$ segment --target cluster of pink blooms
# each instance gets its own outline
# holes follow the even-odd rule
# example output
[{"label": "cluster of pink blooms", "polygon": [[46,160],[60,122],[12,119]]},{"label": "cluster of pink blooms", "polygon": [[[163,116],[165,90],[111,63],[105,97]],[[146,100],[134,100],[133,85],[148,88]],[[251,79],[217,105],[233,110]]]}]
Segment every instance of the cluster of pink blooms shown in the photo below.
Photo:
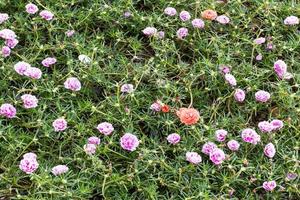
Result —
[{"label": "cluster of pink blooms", "polygon": [[54,128],[55,132],[59,132],[64,131],[67,127],[67,121],[63,118],[59,118],[55,120],[54,120],[52,124],[53,128]]},{"label": "cluster of pink blooms", "polygon": [[[26,5],[25,8],[27,13],[30,14],[34,14],[38,12],[39,11],[38,7],[34,4],[32,3],[30,3]],[[48,21],[52,20],[54,16],[55,15],[51,12],[47,10],[42,10],[39,14],[42,18]]]},{"label": "cluster of pink blooms", "polygon": [[106,135],[111,135],[114,130],[114,128],[112,124],[107,122],[103,122],[99,124],[98,124],[97,128],[100,133],[105,135],[108,136]]},{"label": "cluster of pink blooms", "polygon": [[202,147],[202,152],[207,155],[208,155],[210,159],[215,165],[219,165],[224,161],[226,157],[224,151],[218,148],[217,145],[212,142],[206,142]]},{"label": "cluster of pink blooms", "polygon": [[284,79],[288,80],[292,78],[292,74],[288,72],[287,71],[287,67],[286,63],[282,60],[278,60],[274,63],[274,67],[273,68],[275,72],[280,79]]},{"label": "cluster of pink blooms", "polygon": [[66,173],[70,170],[69,169],[66,165],[58,165],[54,167],[53,167],[51,171],[53,175],[58,176],[62,174]]},{"label": "cluster of pink blooms", "polygon": [[42,65],[46,67],[49,67],[57,62],[56,58],[52,57],[47,57],[49,58],[45,58],[42,62]]},{"label": "cluster of pink blooms", "polygon": [[167,140],[169,143],[174,145],[180,142],[181,138],[179,134],[175,133],[171,133],[173,134],[170,134],[167,136]]},{"label": "cluster of pink blooms", "polygon": [[0,38],[4,39],[5,40],[5,44],[2,48],[1,53],[3,57],[7,57],[10,56],[11,52],[11,49],[15,48],[15,47],[19,42],[16,37],[17,37],[14,31],[13,31],[9,29],[4,29],[0,31]]},{"label": "cluster of pink blooms", "polygon": [[262,133],[271,133],[272,131],[276,131],[282,129],[284,125],[282,121],[277,119],[275,119],[270,122],[266,121],[263,121],[258,123],[258,127]]},{"label": "cluster of pink blooms", "polygon": [[6,103],[5,103],[1,105],[0,108],[0,115],[10,119],[10,118],[14,118],[16,115],[16,109],[13,105]]},{"label": "cluster of pink blooms", "polygon": [[81,88],[81,82],[75,77],[69,77],[71,78],[67,78],[67,79],[64,83],[64,87],[67,89],[74,91],[79,91]]},{"label": "cluster of pink blooms", "polygon": [[33,79],[40,79],[42,75],[42,71],[38,68],[34,67],[30,67],[32,66],[28,63],[22,61],[20,62],[19,62],[14,65],[14,69],[18,74],[23,75],[29,77]]},{"label": "cluster of pink blooms", "polygon": [[37,170],[39,165],[39,163],[37,161],[37,155],[33,153],[27,153],[23,155],[23,159],[20,161],[19,168],[24,172],[27,174],[31,174]]},{"label": "cluster of pink blooms", "polygon": [[93,136],[89,138],[88,139],[87,145],[86,143],[83,148],[86,153],[86,154],[91,155],[95,154],[96,152],[97,147],[100,143],[101,140],[99,140],[101,139],[95,136]]},{"label": "cluster of pink blooms", "polygon": [[21,101],[22,99],[24,108],[28,109],[37,107],[38,103],[38,99],[33,95],[29,94],[25,94],[21,96]]},{"label": "cluster of pink blooms", "polygon": [[134,135],[130,133],[125,133],[120,139],[120,144],[123,149],[131,152],[136,150],[136,149],[139,145],[139,141],[137,137],[137,136]]}]

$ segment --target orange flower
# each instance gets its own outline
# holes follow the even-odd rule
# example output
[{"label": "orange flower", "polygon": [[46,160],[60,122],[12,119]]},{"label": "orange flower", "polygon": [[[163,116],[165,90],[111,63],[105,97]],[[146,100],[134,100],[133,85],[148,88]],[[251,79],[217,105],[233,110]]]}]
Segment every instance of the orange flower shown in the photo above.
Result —
[{"label": "orange flower", "polygon": [[166,113],[170,111],[170,109],[168,105],[164,104],[161,108],[162,112]]},{"label": "orange flower", "polygon": [[181,108],[176,112],[177,116],[181,119],[179,120],[186,125],[192,125],[197,123],[200,117],[200,115],[198,111],[196,109],[192,108]]},{"label": "orange flower", "polygon": [[216,11],[208,9],[204,11],[201,13],[202,18],[205,19],[210,20],[214,20],[217,16],[217,15]]}]

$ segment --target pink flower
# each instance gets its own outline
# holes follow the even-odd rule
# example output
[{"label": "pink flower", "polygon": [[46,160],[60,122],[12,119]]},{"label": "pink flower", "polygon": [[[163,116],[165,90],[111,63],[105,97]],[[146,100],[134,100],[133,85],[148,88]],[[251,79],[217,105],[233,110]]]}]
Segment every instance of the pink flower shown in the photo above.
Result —
[{"label": "pink flower", "polygon": [[156,35],[157,31],[157,29],[153,27],[147,27],[141,31],[147,36],[152,36]]},{"label": "pink flower", "polygon": [[287,67],[286,63],[282,60],[278,60],[274,63],[274,67],[273,67],[275,72],[280,79],[283,79],[285,74],[287,73]]},{"label": "pink flower", "polygon": [[41,11],[39,15],[44,19],[48,21],[52,20],[54,16],[55,15],[51,12],[47,10],[42,10],[44,11]]},{"label": "pink flower", "polygon": [[25,159],[36,159],[37,157],[38,156],[34,153],[30,152],[23,155],[24,160]]},{"label": "pink flower", "polygon": [[24,74],[27,70],[27,69],[31,67],[32,66],[28,63],[22,61],[20,62],[19,62],[14,65],[14,69],[18,74],[23,75],[24,75]]},{"label": "pink flower", "polygon": [[5,45],[12,49],[20,42],[18,40],[14,38],[15,39],[8,39],[5,41]]},{"label": "pink flower", "polygon": [[243,141],[249,143],[256,145],[259,141],[260,143],[260,135],[257,134],[256,131],[250,128],[247,128],[243,130],[241,134]]},{"label": "pink flower", "polygon": [[65,165],[58,165],[54,167],[53,167],[51,171],[53,175],[57,176],[65,173],[68,172],[69,168]]},{"label": "pink flower", "polygon": [[204,144],[202,148],[202,152],[207,155],[209,155],[213,150],[217,148],[217,145],[212,142],[208,142]]},{"label": "pink flower", "polygon": [[125,11],[123,14],[124,17],[127,18],[131,17],[132,15],[133,14],[129,11]]},{"label": "pink flower", "polygon": [[264,153],[267,157],[272,158],[275,156],[276,151],[275,147],[272,143],[268,143],[265,147],[264,149]]},{"label": "pink flower", "polygon": [[188,29],[183,27],[181,29],[180,27],[177,31],[177,37],[180,39],[184,39],[188,34]]},{"label": "pink flower", "polygon": [[225,140],[228,133],[226,130],[222,129],[218,130],[215,132],[215,139],[220,142],[223,142]]},{"label": "pink flower", "polygon": [[265,133],[269,133],[273,131],[274,128],[272,124],[267,121],[263,121],[258,123],[258,128],[259,128],[261,132]]},{"label": "pink flower", "polygon": [[216,165],[218,165],[222,163],[225,159],[225,153],[223,152],[224,151],[218,148],[215,148],[209,155],[211,161]]},{"label": "pink flower", "polygon": [[258,54],[255,59],[258,61],[261,61],[263,57],[262,54]]},{"label": "pink flower", "polygon": [[243,102],[245,99],[245,91],[241,89],[236,89],[234,95],[235,100],[238,102]]},{"label": "pink flower", "polygon": [[292,74],[288,72],[287,71],[284,75],[283,79],[287,80],[291,80],[289,79],[293,78],[293,74]]},{"label": "pink flower", "polygon": [[157,33],[157,37],[160,39],[163,39],[165,36],[165,32],[164,31],[160,31]]},{"label": "pink flower", "polygon": [[16,115],[16,109],[13,105],[6,103],[5,103],[1,105],[0,110],[0,115],[5,117],[8,118],[14,118]]},{"label": "pink flower", "polygon": [[166,9],[165,7],[164,13],[169,16],[175,16],[177,13],[176,9],[172,7],[167,7]]},{"label": "pink flower", "polygon": [[42,62],[42,65],[46,67],[49,67],[57,62],[56,58],[52,57],[47,57],[49,58],[45,58]]},{"label": "pink flower", "polygon": [[67,37],[70,37],[74,35],[75,34],[75,30],[67,30],[65,33]]},{"label": "pink flower", "polygon": [[91,155],[95,154],[97,147],[97,145],[93,144],[85,144],[87,145],[83,145],[85,146],[83,147],[85,152],[87,153],[85,154]]},{"label": "pink flower", "polygon": [[236,86],[237,84],[236,80],[234,76],[228,73],[227,74],[226,72],[225,77],[226,82],[232,86]]},{"label": "pink flower", "polygon": [[11,39],[15,39],[16,37],[15,32],[9,29],[4,29],[0,31],[0,37],[6,40]]},{"label": "pink flower", "polygon": [[25,6],[26,10],[27,13],[32,14],[36,14],[34,13],[38,12],[38,7],[34,4],[30,3]]},{"label": "pink flower", "polygon": [[231,67],[229,66],[224,65],[220,65],[219,69],[221,73],[225,75],[225,74],[230,73],[231,69]]},{"label": "pink flower", "polygon": [[37,158],[30,157],[32,158],[23,158],[20,162],[19,167],[21,170],[27,174],[31,174],[37,170],[39,165],[36,159]]},{"label": "pink flower", "polygon": [[169,143],[174,145],[180,142],[181,138],[179,134],[175,133],[173,133],[169,135],[168,134],[167,139]]},{"label": "pink flower", "polygon": [[203,20],[197,18],[193,20],[192,19],[192,24],[194,28],[199,28],[200,29],[204,28],[205,24]]},{"label": "pink flower", "polygon": [[259,37],[261,38],[258,38],[252,41],[256,44],[259,45],[265,43],[266,39],[263,37]]},{"label": "pink flower", "polygon": [[120,143],[121,147],[125,150],[131,151],[135,151],[138,146],[139,146],[139,142],[138,138],[134,135],[130,133],[125,133],[120,139]]},{"label": "pink flower", "polygon": [[59,118],[55,120],[54,120],[52,124],[53,128],[54,128],[55,132],[59,132],[64,131],[67,127],[67,121],[63,118]]},{"label": "pink flower", "polygon": [[221,15],[217,17],[216,20],[217,21],[221,24],[228,24],[230,21],[229,17],[228,17],[224,15]]},{"label": "pink flower", "polygon": [[21,96],[21,98],[23,102],[23,106],[27,109],[33,108],[37,107],[38,101],[38,99],[33,95],[27,94],[25,94]]},{"label": "pink flower", "polygon": [[232,151],[237,151],[239,149],[240,145],[236,140],[229,140],[231,141],[227,142],[227,147]]},{"label": "pink flower", "polygon": [[121,87],[121,92],[126,93],[132,93],[134,90],[134,86],[131,84],[123,84]]},{"label": "pink flower", "polygon": [[265,181],[263,184],[263,188],[267,191],[271,191],[275,189],[276,187],[277,186],[275,181]]},{"label": "pink flower", "polygon": [[107,136],[108,135],[110,135],[114,130],[114,128],[112,124],[107,122],[103,122],[99,124],[98,124],[97,128],[99,132]]},{"label": "pink flower", "polygon": [[8,14],[6,13],[0,13],[0,24],[1,24],[8,20],[9,18]]},{"label": "pink flower", "polygon": [[3,46],[1,50],[1,53],[4,58],[10,56],[11,52],[11,49],[7,46]]},{"label": "pink flower", "polygon": [[150,107],[151,110],[156,112],[160,112],[162,107],[160,103],[156,101],[155,103],[154,101],[153,105],[152,103]]},{"label": "pink flower", "polygon": [[283,121],[276,119],[275,119],[271,121],[272,127],[273,125],[273,130],[278,130],[282,129],[284,125],[283,122]]},{"label": "pink flower", "polygon": [[74,77],[69,77],[71,78],[67,78],[67,79],[64,83],[64,87],[67,89],[74,91],[79,91],[81,88],[81,84],[79,80],[78,79]]},{"label": "pink flower", "polygon": [[286,25],[290,25],[290,26],[299,24],[299,18],[295,16],[290,16],[286,18],[285,17],[284,24]]},{"label": "pink flower", "polygon": [[91,137],[89,137],[88,140],[88,144],[92,144],[99,145],[100,143],[100,138],[93,136]]},{"label": "pink flower", "polygon": [[264,103],[267,102],[270,98],[270,93],[267,92],[262,90],[259,90],[259,91],[255,93],[255,95],[256,101]]},{"label": "pink flower", "polygon": [[200,155],[196,152],[187,152],[186,155],[186,160],[193,164],[197,165],[198,164],[202,161],[202,159]]},{"label": "pink flower", "polygon": [[38,68],[34,67],[29,67],[29,69],[28,67],[24,73],[24,75],[34,79],[40,79],[42,75],[42,71]]},{"label": "pink flower", "polygon": [[191,17],[189,12],[185,11],[181,11],[179,15],[179,16],[182,21],[186,21],[190,20]]}]

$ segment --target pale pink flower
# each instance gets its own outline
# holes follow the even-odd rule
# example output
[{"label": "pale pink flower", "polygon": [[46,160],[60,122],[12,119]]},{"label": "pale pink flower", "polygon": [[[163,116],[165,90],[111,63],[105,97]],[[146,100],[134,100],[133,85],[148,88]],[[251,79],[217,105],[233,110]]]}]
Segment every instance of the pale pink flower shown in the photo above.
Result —
[{"label": "pale pink flower", "polygon": [[54,167],[53,167],[51,171],[53,175],[57,176],[68,172],[69,168],[65,165],[58,165]]},{"label": "pale pink flower", "polygon": [[274,128],[272,124],[267,121],[263,121],[258,123],[258,128],[259,128],[261,132],[265,133],[269,133],[273,131]]},{"label": "pale pink flower", "polygon": [[83,145],[85,146],[83,147],[85,152],[87,153],[85,154],[91,155],[95,154],[97,147],[97,145],[93,144],[85,144],[87,145]]},{"label": "pale pink flower", "polygon": [[264,149],[264,153],[267,157],[272,158],[275,156],[276,151],[275,147],[272,143],[268,143],[265,147]]},{"label": "pale pink flower", "polygon": [[75,34],[75,30],[67,30],[65,33],[67,37],[71,37]]},{"label": "pale pink flower", "polygon": [[205,24],[203,20],[197,18],[193,20],[192,19],[192,24],[194,28],[199,28],[200,29],[204,28]]},{"label": "pale pink flower", "polygon": [[275,189],[277,185],[275,181],[265,181],[263,184],[263,188],[267,191],[271,191]]},{"label": "pale pink flower", "polygon": [[46,67],[49,67],[57,62],[56,58],[52,57],[48,57],[46,58],[42,61],[42,65]]},{"label": "pale pink flower", "polygon": [[222,129],[218,130],[215,132],[215,139],[220,142],[223,142],[225,140],[228,133],[226,130]]},{"label": "pale pink flower", "polygon": [[11,52],[11,49],[7,46],[3,46],[1,50],[1,53],[4,58],[10,56]]},{"label": "pale pink flower", "polygon": [[24,159],[36,159],[37,157],[38,156],[34,153],[30,152],[29,153],[25,153],[23,156]]},{"label": "pale pink flower", "polygon": [[23,102],[23,106],[27,109],[33,108],[37,107],[38,101],[38,99],[33,95],[27,94],[25,94],[21,96],[21,98]]},{"label": "pale pink flower", "polygon": [[141,31],[147,36],[152,36],[156,35],[157,31],[157,29],[153,27],[147,27]]},{"label": "pale pink flower", "polygon": [[268,101],[269,100],[271,96],[270,93],[262,90],[259,90],[259,91],[255,93],[255,95],[256,101],[264,103]]},{"label": "pale pink flower", "polygon": [[13,105],[6,103],[5,103],[1,105],[0,108],[0,115],[5,117],[8,118],[14,118],[16,115],[16,109]]},{"label": "pale pink flower", "polygon": [[217,21],[221,24],[228,24],[230,21],[229,17],[228,17],[224,15],[221,15],[217,17],[216,20]]},{"label": "pale pink flower", "polygon": [[129,11],[125,11],[123,14],[124,17],[127,18],[131,17],[132,15],[133,14]]},{"label": "pale pink flower", "polygon": [[183,27],[181,29],[180,27],[177,31],[177,38],[182,39],[184,39],[188,34],[188,29]]},{"label": "pale pink flower", "polygon": [[259,45],[265,43],[266,39],[263,37],[259,37],[261,38],[258,38],[252,41],[256,44]]},{"label": "pale pink flower", "polygon": [[286,177],[288,180],[292,180],[296,179],[298,175],[295,173],[290,172],[288,173],[287,173]]},{"label": "pale pink flower", "polygon": [[246,97],[245,92],[245,91],[241,89],[236,89],[234,95],[235,100],[238,102],[243,102],[245,99],[245,95]]},{"label": "pale pink flower", "polygon": [[160,39],[163,39],[165,36],[165,32],[164,31],[160,31],[157,33],[157,37]]},{"label": "pale pink flower", "polygon": [[209,155],[210,159],[215,165],[219,165],[220,164],[224,161],[226,157],[225,158],[225,153],[223,152],[224,151],[218,148],[215,148]]},{"label": "pale pink flower", "polygon": [[262,54],[258,54],[255,59],[258,61],[261,61],[263,57]]},{"label": "pale pink flower", "polygon": [[166,9],[165,7],[164,13],[169,16],[175,16],[177,13],[176,9],[172,7],[167,7]]},{"label": "pale pink flower", "polygon": [[225,78],[226,82],[232,86],[236,86],[237,84],[235,77],[231,74],[230,73],[226,73],[225,76]]},{"label": "pale pink flower", "polygon": [[39,165],[36,159],[34,158],[23,158],[20,162],[19,167],[21,170],[27,174],[31,174],[37,170]]},{"label": "pale pink flower", "polygon": [[283,79],[287,80],[291,80],[289,79],[293,78],[293,74],[292,74],[288,72],[287,71],[284,75]]},{"label": "pale pink flower", "polygon": [[275,119],[271,121],[272,127],[273,125],[273,130],[278,130],[282,129],[284,125],[283,122],[283,121],[276,119]]},{"label": "pale pink flower", "polygon": [[180,142],[181,138],[179,134],[175,133],[171,133],[173,134],[169,134],[167,137],[168,142],[174,145]]},{"label": "pale pink flower", "polygon": [[26,10],[27,13],[32,14],[36,14],[34,13],[38,12],[39,9],[38,8],[35,4],[30,3],[25,6]]},{"label": "pale pink flower", "polygon": [[134,135],[130,133],[125,133],[120,139],[120,143],[121,147],[125,150],[131,151],[135,151],[138,146],[139,146],[139,142],[138,138]]},{"label": "pale pink flower", "polygon": [[29,69],[28,67],[24,73],[24,75],[34,79],[40,79],[42,75],[42,71],[38,68],[34,67],[29,67]]},{"label": "pale pink flower", "polygon": [[47,10],[42,10],[44,11],[41,11],[39,15],[44,19],[48,21],[52,20],[54,16],[55,15],[51,12]]},{"label": "pale pink flower", "polygon": [[15,39],[16,37],[16,36],[15,32],[9,29],[4,29],[0,31],[0,36],[1,38],[6,40],[11,39]]},{"label": "pale pink flower", "polygon": [[187,152],[186,155],[186,160],[193,164],[197,165],[198,164],[202,161],[202,159],[200,155],[196,152]]},{"label": "pale pink flower", "polygon": [[82,54],[78,56],[79,61],[83,63],[84,64],[90,64],[92,60],[91,59],[89,56]]},{"label": "pale pink flower", "polygon": [[27,69],[31,67],[32,66],[28,63],[22,61],[20,62],[19,62],[14,65],[14,69],[18,74],[23,75],[24,75],[24,74],[27,70]]},{"label": "pale pink flower", "polygon": [[235,151],[237,151],[239,149],[240,145],[236,140],[229,140],[231,141],[227,142],[227,146],[230,150]]},{"label": "pale pink flower", "polygon": [[100,143],[100,138],[99,138],[95,136],[91,136],[93,137],[89,137],[88,140],[88,144],[92,144],[99,145]]},{"label": "pale pink flower", "polygon": [[250,128],[247,128],[243,130],[241,134],[243,141],[249,143],[256,145],[259,141],[260,143],[261,138],[260,135],[257,134],[255,130]]},{"label": "pale pink flower", "polygon": [[18,40],[14,38],[15,39],[8,39],[5,41],[5,45],[12,49],[16,47],[15,46],[20,42]]},{"label": "pale pink flower", "polygon": [[202,152],[207,155],[209,155],[213,150],[217,148],[217,145],[212,142],[208,142],[204,144],[202,148]]},{"label": "pale pink flower", "polygon": [[150,108],[152,111],[159,112],[161,111],[162,105],[158,102],[157,101],[155,102],[152,104],[151,104]]},{"label": "pale pink flower", "polygon": [[67,121],[63,118],[59,118],[55,120],[54,120],[52,124],[53,128],[54,128],[55,132],[59,132],[64,131],[67,127]]},{"label": "pale pink flower", "polygon": [[290,17],[286,17],[284,21],[285,26],[286,25],[290,25],[290,26],[299,24],[299,18],[295,16],[288,16]]},{"label": "pale pink flower", "polygon": [[108,135],[110,135],[114,130],[114,128],[112,124],[107,122],[103,122],[99,124],[98,124],[97,128],[99,132],[107,136]]},{"label": "pale pink flower", "polygon": [[274,67],[273,67],[275,72],[280,79],[283,79],[285,74],[287,73],[287,67],[286,63],[282,60],[278,60],[274,63]]},{"label": "pale pink flower", "polygon": [[191,17],[189,12],[185,11],[181,11],[179,15],[179,16],[181,20],[182,21],[186,21],[190,20]]},{"label": "pale pink flower", "polygon": [[1,24],[8,20],[9,18],[8,14],[6,13],[0,13],[0,24]]},{"label": "pale pink flower", "polygon": [[123,84],[121,87],[121,92],[126,93],[132,93],[134,90],[134,86],[131,84]]},{"label": "pale pink flower", "polygon": [[67,78],[67,79],[64,83],[64,87],[67,89],[74,91],[79,91],[81,88],[81,84],[79,80],[78,79],[74,77],[69,77],[71,78]]}]

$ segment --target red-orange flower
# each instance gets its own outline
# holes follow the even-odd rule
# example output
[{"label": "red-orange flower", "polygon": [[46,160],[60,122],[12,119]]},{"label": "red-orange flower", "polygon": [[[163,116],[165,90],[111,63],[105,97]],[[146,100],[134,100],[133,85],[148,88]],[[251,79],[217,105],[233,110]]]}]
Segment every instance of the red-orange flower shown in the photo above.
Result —
[{"label": "red-orange flower", "polygon": [[170,111],[170,107],[168,105],[164,104],[161,108],[162,112],[166,113]]},{"label": "red-orange flower", "polygon": [[205,19],[210,20],[214,20],[217,16],[217,15],[216,11],[208,9],[204,11],[201,13],[202,18]]},{"label": "red-orange flower", "polygon": [[200,114],[199,113],[196,109],[192,108],[181,108],[176,112],[177,116],[181,119],[179,120],[186,125],[192,125],[197,123],[200,118]]}]

